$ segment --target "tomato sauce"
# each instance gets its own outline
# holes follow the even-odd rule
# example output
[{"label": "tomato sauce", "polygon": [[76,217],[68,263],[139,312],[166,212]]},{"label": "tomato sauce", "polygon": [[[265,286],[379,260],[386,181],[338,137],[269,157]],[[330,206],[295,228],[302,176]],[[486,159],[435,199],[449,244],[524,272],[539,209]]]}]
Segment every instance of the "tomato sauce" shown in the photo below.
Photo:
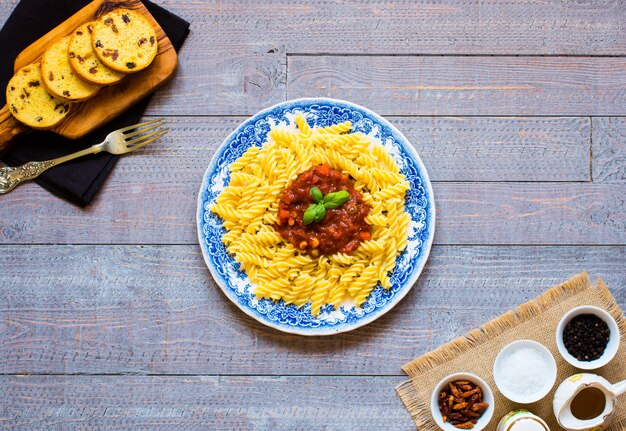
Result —
[{"label": "tomato sauce", "polygon": [[[352,181],[340,171],[333,169],[326,165],[315,166],[298,176],[290,186],[285,189],[279,205],[278,220],[274,227],[284,239],[289,241],[298,249],[314,256],[333,254],[339,252],[349,254],[355,251],[362,241],[370,240],[370,226],[364,221],[369,212],[369,206],[364,203],[362,194],[354,188]],[[327,209],[325,219],[305,226],[303,219],[303,215],[310,205],[315,203],[310,191],[313,186],[319,188],[325,197],[328,193],[344,190],[350,194],[350,198],[347,202],[335,209]]]}]

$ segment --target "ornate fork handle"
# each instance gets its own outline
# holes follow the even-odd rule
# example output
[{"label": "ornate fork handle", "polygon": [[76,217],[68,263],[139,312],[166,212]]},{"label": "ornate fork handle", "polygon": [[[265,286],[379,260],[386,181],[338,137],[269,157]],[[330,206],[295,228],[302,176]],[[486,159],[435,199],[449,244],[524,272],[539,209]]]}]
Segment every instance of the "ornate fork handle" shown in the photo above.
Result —
[{"label": "ornate fork handle", "polygon": [[43,172],[56,164],[54,160],[47,160],[49,161],[34,162],[30,162],[20,166],[14,167],[0,167],[0,194],[7,193],[23,182],[37,177]]},{"label": "ornate fork handle", "polygon": [[18,167],[0,167],[0,194],[8,193],[21,183],[27,180],[33,179],[49,168],[86,155],[97,154],[104,151],[116,155],[126,154],[144,147],[165,135],[170,130],[162,127],[165,119],[160,118],[119,129],[108,134],[103,142],[68,155],[45,161],[30,162]]}]

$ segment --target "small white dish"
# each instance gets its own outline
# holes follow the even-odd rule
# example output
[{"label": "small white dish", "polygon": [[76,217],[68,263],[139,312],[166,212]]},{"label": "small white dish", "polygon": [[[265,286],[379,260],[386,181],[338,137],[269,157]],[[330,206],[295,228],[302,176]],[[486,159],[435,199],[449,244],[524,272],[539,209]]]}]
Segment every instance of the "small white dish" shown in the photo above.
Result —
[{"label": "small white dish", "polygon": [[[514,402],[522,404],[528,404],[538,401],[546,396],[555,384],[557,373],[556,361],[550,351],[544,345],[532,340],[519,340],[509,344],[502,349],[496,358],[493,368],[493,374],[496,385],[503,396]],[[521,394],[505,385],[503,375],[504,369],[503,364],[506,357],[523,348],[530,348],[540,354],[547,367],[547,373],[543,380],[543,385],[531,394]]]},{"label": "small white dish", "polygon": [[479,431],[484,429],[489,423],[493,416],[494,408],[494,397],[491,389],[485,381],[479,377],[470,373],[461,372],[449,375],[440,381],[435,388],[431,396],[431,413],[438,426],[445,431],[458,431],[458,428],[448,422],[443,423],[443,418],[439,408],[438,401],[439,393],[451,382],[461,380],[466,380],[478,385],[481,389],[483,396],[483,402],[490,404],[472,429],[474,431]]},{"label": "small white dish", "polygon": [[[556,334],[556,343],[561,356],[570,364],[580,369],[587,370],[593,370],[608,364],[615,356],[618,350],[620,341],[620,334],[619,329],[615,320],[608,312],[598,307],[592,306],[580,306],[572,309],[565,314],[560,321],[557,327]],[[610,331],[610,339],[602,356],[596,360],[590,361],[580,361],[570,354],[567,350],[563,342],[563,333],[566,325],[575,317],[583,314],[591,314],[597,316],[607,324]]]}]

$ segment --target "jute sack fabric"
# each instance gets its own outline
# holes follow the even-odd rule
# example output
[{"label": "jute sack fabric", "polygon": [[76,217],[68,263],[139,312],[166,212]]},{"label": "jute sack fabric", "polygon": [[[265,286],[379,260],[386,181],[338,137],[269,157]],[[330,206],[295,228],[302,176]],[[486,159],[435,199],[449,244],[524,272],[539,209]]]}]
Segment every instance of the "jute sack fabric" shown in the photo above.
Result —
[{"label": "jute sack fabric", "polygon": [[[581,371],[570,365],[560,356],[556,344],[556,328],[563,315],[572,308],[583,305],[593,305],[607,310],[617,321],[621,334],[619,351],[613,360],[606,366],[590,372],[605,377],[611,384],[626,379],[626,319],[611,293],[600,279],[592,286],[587,274],[583,272],[562,284],[551,288],[538,297],[468,333],[406,364],[403,368],[410,378],[395,389],[413,418],[420,431],[435,431],[440,429],[433,420],[430,409],[431,394],[438,382],[447,375],[457,372],[470,372],[484,379],[494,392],[495,402],[494,415],[486,430],[495,430],[500,419],[510,411],[523,407],[544,419],[552,431],[562,430],[555,418],[552,407],[553,396],[559,384],[566,378]],[[552,353],[557,363],[557,380],[551,392],[540,401],[532,404],[522,405],[510,401],[500,394],[495,384],[492,373],[493,363],[500,350],[509,343],[522,339],[534,340],[546,346]],[[606,431],[626,431],[626,399],[621,399],[611,423]]]}]

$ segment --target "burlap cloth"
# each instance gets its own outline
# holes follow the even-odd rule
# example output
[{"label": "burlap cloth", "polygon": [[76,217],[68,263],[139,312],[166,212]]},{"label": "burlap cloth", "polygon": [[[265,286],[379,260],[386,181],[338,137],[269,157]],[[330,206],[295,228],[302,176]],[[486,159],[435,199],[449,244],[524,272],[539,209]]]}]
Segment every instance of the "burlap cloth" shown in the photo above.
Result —
[{"label": "burlap cloth", "polygon": [[[456,372],[471,372],[483,378],[492,389],[495,399],[495,409],[493,418],[485,430],[495,430],[500,419],[511,410],[525,408],[543,418],[552,431],[562,430],[555,419],[552,408],[553,395],[560,383],[567,377],[580,371],[567,363],[560,355],[556,347],[555,333],[558,323],[565,312],[579,305],[595,305],[608,311],[616,320],[620,329],[620,348],[614,359],[604,367],[589,372],[604,376],[611,384],[626,379],[626,319],[610,292],[599,278],[596,286],[591,284],[587,274],[583,273],[558,286],[553,287],[538,297],[472,331],[465,336],[454,340],[406,364],[403,369],[411,378],[395,389],[421,431],[440,430],[432,418],[430,407],[430,396],[436,385],[443,377]],[[538,402],[526,405],[511,402],[500,394],[493,380],[492,369],[495,358],[503,346],[520,339],[532,339],[546,346],[553,354],[557,364],[558,373],[556,382],[550,393]],[[604,430],[617,431],[626,430],[626,400],[622,396],[612,423]]]}]

